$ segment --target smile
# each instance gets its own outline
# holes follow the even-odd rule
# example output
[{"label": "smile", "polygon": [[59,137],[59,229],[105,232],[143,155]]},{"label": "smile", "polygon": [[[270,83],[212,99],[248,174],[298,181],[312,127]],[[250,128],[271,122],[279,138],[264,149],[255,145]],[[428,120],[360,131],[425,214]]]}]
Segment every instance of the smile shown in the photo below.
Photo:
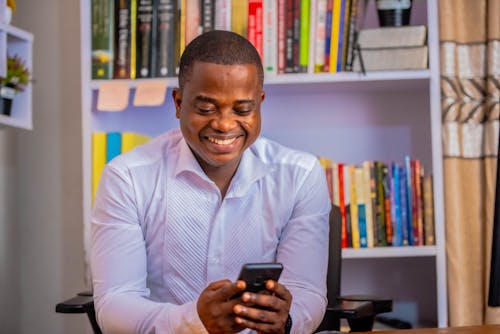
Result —
[{"label": "smile", "polygon": [[212,137],[207,137],[208,140],[213,143],[220,145],[229,145],[233,143],[238,138],[236,137],[225,139],[220,139]]}]

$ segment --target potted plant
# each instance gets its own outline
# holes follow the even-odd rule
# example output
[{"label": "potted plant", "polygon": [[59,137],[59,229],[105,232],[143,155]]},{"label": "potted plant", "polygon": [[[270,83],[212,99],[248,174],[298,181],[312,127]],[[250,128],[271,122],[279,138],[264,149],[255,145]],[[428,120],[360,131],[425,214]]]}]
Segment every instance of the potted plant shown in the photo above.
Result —
[{"label": "potted plant", "polygon": [[29,82],[30,73],[23,60],[18,56],[7,56],[7,72],[5,77],[0,77],[0,114],[10,115],[13,100],[17,93],[24,91],[25,87]]}]

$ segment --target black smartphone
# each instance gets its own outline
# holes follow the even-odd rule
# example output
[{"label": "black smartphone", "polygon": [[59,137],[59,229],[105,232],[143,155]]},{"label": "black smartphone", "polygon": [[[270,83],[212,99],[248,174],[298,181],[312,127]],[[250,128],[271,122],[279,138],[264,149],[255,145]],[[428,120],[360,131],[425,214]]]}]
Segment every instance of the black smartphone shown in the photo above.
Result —
[{"label": "black smartphone", "polygon": [[[265,284],[267,280],[271,280],[278,281],[278,280],[283,269],[283,265],[280,263],[276,263],[248,263],[243,265],[237,280],[242,280],[246,282],[246,287],[245,291],[253,292],[255,293],[265,289]],[[233,298],[241,296],[242,292],[240,292],[233,297]]]}]

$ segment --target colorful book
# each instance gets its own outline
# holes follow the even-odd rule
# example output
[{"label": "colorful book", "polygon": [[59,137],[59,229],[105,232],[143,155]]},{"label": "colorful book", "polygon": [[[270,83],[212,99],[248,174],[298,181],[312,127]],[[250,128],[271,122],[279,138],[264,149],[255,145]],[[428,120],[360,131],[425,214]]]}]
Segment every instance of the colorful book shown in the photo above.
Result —
[{"label": "colorful book", "polygon": [[406,201],[407,221],[408,237],[408,241],[409,245],[414,245],[413,221],[412,202],[413,204],[412,193],[412,183],[411,162],[411,158],[407,155],[405,158],[405,167],[406,171],[405,175],[406,185]]},{"label": "colorful book", "polygon": [[356,197],[356,201],[358,209],[358,221],[359,237],[359,241],[360,247],[364,248],[368,247],[367,229],[366,216],[366,209],[365,188],[365,183],[364,172],[363,167],[355,167],[355,179]]},{"label": "colorful book", "polygon": [[178,47],[178,39],[175,34],[176,26],[177,0],[158,0],[157,13],[157,23],[156,30],[157,28],[156,63],[156,77],[171,77],[175,76],[175,57],[176,53],[175,48]]},{"label": "colorful book", "polygon": [[386,245],[392,245],[392,237],[393,233],[391,217],[391,202],[390,198],[391,190],[391,183],[390,179],[391,177],[388,166],[384,163],[382,166],[382,183],[384,191],[384,209],[385,227],[385,231]]},{"label": "colorful book", "polygon": [[341,4],[342,0],[335,0],[333,3],[332,12],[331,35],[329,59],[329,73],[337,73],[337,62],[339,42],[339,33],[341,10]]},{"label": "colorful book", "polygon": [[384,182],[383,169],[383,163],[379,161],[374,162],[375,176],[376,198],[376,218],[377,240],[376,246],[386,246],[387,244],[386,238],[385,217],[385,192],[383,182]]},{"label": "colorful book", "polygon": [[152,29],[156,26],[156,16],[154,4],[154,0],[137,0],[137,5],[136,16],[137,20],[136,29],[136,78],[145,78],[152,77],[155,72],[153,61],[157,60],[153,56],[156,52],[156,44],[155,46],[156,29]]},{"label": "colorful book", "polygon": [[122,149],[121,148],[122,145],[121,140],[122,140],[120,132],[108,132],[106,135],[106,163],[110,162],[112,159],[121,154]]},{"label": "colorful book", "polygon": [[391,190],[391,214],[393,230],[392,245],[395,246],[402,246],[403,244],[402,222],[401,211],[400,186],[399,166],[393,162],[391,165]]},{"label": "colorful book", "polygon": [[277,72],[280,73],[285,73],[287,56],[286,52],[287,48],[287,30],[286,23],[287,21],[286,0],[277,0],[277,16],[278,14],[277,23],[277,67],[278,65]]},{"label": "colorful book", "polygon": [[122,132],[121,135],[121,153],[124,153],[128,152],[138,145],[142,145],[150,140],[150,137],[138,133],[130,132]]},{"label": "colorful book", "polygon": [[114,7],[114,55],[113,72],[114,70],[113,79],[131,79],[131,38],[132,36],[131,31],[132,27],[131,20],[131,0],[115,0]]},{"label": "colorful book", "polygon": [[309,58],[309,52],[310,48],[309,41],[310,19],[310,0],[301,0],[300,3],[299,41],[299,72],[305,73],[308,72]]},{"label": "colorful book", "polygon": [[327,0],[318,0],[316,10],[316,23],[314,39],[314,72],[316,73],[323,72],[325,57],[324,55],[325,51],[325,40],[326,20]]},{"label": "colorful book", "polygon": [[[375,246],[374,239],[374,221],[373,204],[371,187],[372,179],[371,175],[373,174],[373,164],[369,161],[364,161],[362,165],[363,171],[363,184],[364,198],[365,208],[366,214],[365,214],[367,237],[367,246],[371,248]],[[372,195],[375,196],[375,194]]]},{"label": "colorful book", "polygon": [[92,149],[92,191],[91,198],[93,204],[97,190],[102,172],[106,164],[106,133],[102,132],[93,132],[92,135],[92,141],[91,145]]},{"label": "colorful book", "polygon": [[237,1],[231,1],[231,30],[236,33],[240,34],[241,36],[248,37],[248,0],[239,0]]},{"label": "colorful book", "polygon": [[215,26],[215,0],[201,0],[201,13],[200,18],[202,30],[202,32],[207,32],[213,30]]},{"label": "colorful book", "polygon": [[277,0],[264,0],[263,3],[263,63],[265,74],[270,75],[277,74],[278,70],[278,23]]},{"label": "colorful book", "polygon": [[216,7],[215,14],[215,29],[220,30],[224,30],[231,31],[231,0],[215,0],[215,9]]},{"label": "colorful book", "polygon": [[263,0],[248,0],[248,40],[253,44],[260,56],[263,61],[263,39],[262,35],[263,25]]},{"label": "colorful book", "polygon": [[114,9],[114,1],[106,0],[92,0],[91,5],[91,38],[92,60],[92,79],[111,79],[113,75],[113,43],[114,21],[113,17]]},{"label": "colorful book", "polygon": [[434,216],[434,205],[432,175],[425,175],[423,181],[424,217],[425,245],[435,245]]},{"label": "colorful book", "polygon": [[356,183],[356,167],[353,165],[349,165],[347,170],[349,176],[346,185],[349,189],[350,208],[351,224],[351,228],[352,248],[360,248],[359,218],[358,213],[357,196],[358,198]]},{"label": "colorful book", "polygon": [[200,18],[201,10],[200,1],[186,0],[185,21],[186,21],[185,30],[185,41],[186,45],[188,44],[196,37],[201,33],[202,27],[201,29]]}]

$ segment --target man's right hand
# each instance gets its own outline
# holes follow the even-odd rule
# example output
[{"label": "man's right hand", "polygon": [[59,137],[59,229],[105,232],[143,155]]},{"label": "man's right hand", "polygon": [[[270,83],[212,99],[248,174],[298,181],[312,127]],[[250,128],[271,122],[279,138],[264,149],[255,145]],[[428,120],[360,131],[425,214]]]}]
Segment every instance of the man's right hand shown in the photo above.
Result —
[{"label": "man's right hand", "polygon": [[235,323],[235,316],[233,309],[236,304],[241,303],[240,298],[231,299],[236,293],[245,289],[245,284],[240,282],[234,283],[229,280],[222,280],[211,283],[207,288],[205,288],[199,297],[197,304],[197,312],[203,324],[209,333],[236,333],[246,328]]}]

